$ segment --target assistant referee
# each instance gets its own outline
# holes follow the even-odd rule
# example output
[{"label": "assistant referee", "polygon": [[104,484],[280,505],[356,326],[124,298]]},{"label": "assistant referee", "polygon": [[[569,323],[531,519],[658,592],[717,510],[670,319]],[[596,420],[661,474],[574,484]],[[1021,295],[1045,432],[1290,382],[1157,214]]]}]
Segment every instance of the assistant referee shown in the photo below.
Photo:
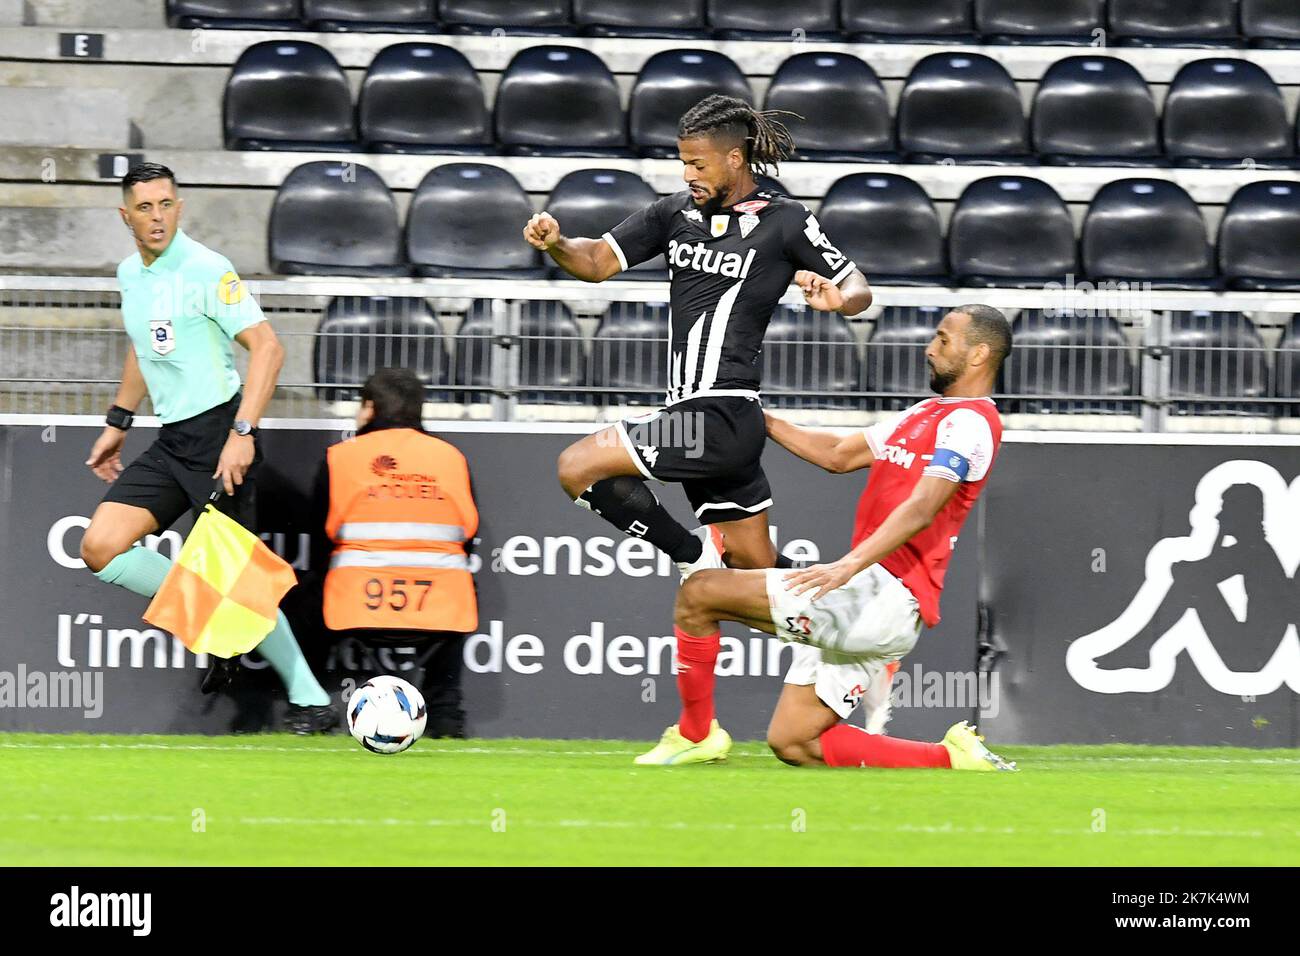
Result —
[{"label": "assistant referee", "polygon": [[[132,543],[169,526],[189,509],[198,514],[215,495],[219,509],[251,529],[254,521],[254,480],[261,458],[256,426],[274,392],[285,350],[227,259],[187,236],[178,226],[183,205],[171,169],[153,162],[134,166],[122,180],[123,206],[118,210],[138,249],[117,269],[124,323],[130,339],[118,394],[86,464],[111,487],[96,510],[82,540],[81,557],[99,579],[149,598],[157,592],[172,563],[167,557]],[[288,728],[301,735],[329,730],[338,716],[307,664],[285,615],[280,611],[276,626],[257,648],[285,683],[290,701]],[[123,470],[121,452],[134,412],[147,392],[162,426],[155,443]],[[232,338],[250,352],[247,388],[242,393],[231,347]],[[211,690],[231,672],[218,661],[204,686]]]}]

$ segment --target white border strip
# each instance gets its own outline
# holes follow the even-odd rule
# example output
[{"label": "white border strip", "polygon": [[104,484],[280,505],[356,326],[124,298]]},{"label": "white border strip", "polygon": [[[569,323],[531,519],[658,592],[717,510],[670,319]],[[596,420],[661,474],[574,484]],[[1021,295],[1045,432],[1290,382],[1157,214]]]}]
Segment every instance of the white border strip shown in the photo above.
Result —
[{"label": "white border strip", "polygon": [[[1036,431],[1011,430],[1003,433],[1003,442],[1023,444],[1256,446],[1300,446],[1300,434],[1149,433],[1141,432]],[[612,422],[511,422],[456,420],[425,420],[425,428],[436,433],[565,434],[588,434],[610,426]],[[0,415],[0,426],[33,426],[103,427],[103,417],[98,415],[50,415],[13,413]],[[266,418],[259,425],[260,430],[352,431],[356,428],[351,419]],[[144,427],[159,427],[159,420],[152,416],[139,416],[134,424]],[[832,430],[851,433],[864,427],[827,426]]]}]

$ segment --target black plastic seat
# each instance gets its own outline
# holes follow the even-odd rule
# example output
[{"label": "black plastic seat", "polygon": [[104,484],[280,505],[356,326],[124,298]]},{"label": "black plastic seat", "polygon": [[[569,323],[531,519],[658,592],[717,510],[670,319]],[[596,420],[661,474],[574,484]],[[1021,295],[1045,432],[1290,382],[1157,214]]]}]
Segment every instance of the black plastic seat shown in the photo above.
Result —
[{"label": "black plastic seat", "polygon": [[[455,400],[464,403],[479,403],[489,401],[492,395],[492,364],[495,358],[505,363],[516,356],[516,350],[502,348],[497,339],[497,328],[492,312],[493,300],[479,299],[474,301],[455,332],[452,384],[467,390],[455,393]],[[501,326],[503,335],[506,327],[504,317]],[[505,308],[506,303],[502,302],[500,307]]]},{"label": "black plastic seat", "polygon": [[1220,270],[1229,288],[1252,291],[1268,290],[1300,291],[1300,183],[1284,181],[1264,181],[1243,185],[1229,201],[1220,224],[1217,248]]},{"label": "black plastic seat", "polygon": [[970,0],[841,0],[841,30],[856,41],[863,42],[974,43],[975,39]]},{"label": "black plastic seat", "polygon": [[1247,157],[1260,167],[1294,165],[1293,136],[1280,89],[1260,66],[1242,59],[1210,58],[1188,63],[1179,70],[1168,90],[1162,117],[1165,152],[1180,166],[1221,167],[1240,165]]},{"label": "black plastic seat", "polygon": [[1251,46],[1263,48],[1300,48],[1300,6],[1293,0],[1240,0],[1240,17],[1241,31]]},{"label": "black plastic seat", "polygon": [[522,240],[522,228],[534,212],[527,194],[510,173],[496,165],[453,163],[435,167],[422,180],[411,199],[406,222],[407,254],[418,275],[433,277],[516,278],[543,278],[546,274],[539,252]]},{"label": "black plastic seat", "polygon": [[[586,385],[586,357],[581,332],[568,307],[560,302],[533,300],[523,302],[518,338],[509,348],[503,347],[494,323],[491,300],[475,300],[457,331],[453,384],[470,388],[459,397],[462,402],[488,401],[492,393],[492,362],[512,363],[513,367],[504,370],[514,376],[519,386],[532,386],[517,393],[520,401],[532,404],[576,404],[587,400],[584,392],[567,390]],[[558,388],[554,391],[542,391],[543,388]]]},{"label": "black plastic seat", "polygon": [[507,35],[524,36],[569,36],[576,32],[571,25],[571,0],[438,0],[438,18],[448,32],[462,34],[490,34],[498,29]]},{"label": "black plastic seat", "polygon": [[637,76],[629,101],[628,126],[631,143],[641,156],[677,158],[677,126],[682,116],[699,101],[714,93],[734,96],[752,104],[753,95],[745,76],[734,62],[723,54],[707,50],[681,50],[661,51],[648,59]]},{"label": "black plastic seat", "polygon": [[1073,223],[1066,204],[1049,184],[1036,179],[1016,176],[996,176],[974,181],[964,190],[952,213],[948,233],[949,265],[958,285],[975,287],[1002,286],[1021,287],[1040,286],[1047,282],[1065,282],[1067,276],[1080,273]]},{"label": "black plastic seat", "polygon": [[[318,395],[327,401],[356,400],[367,378],[379,368],[398,367],[414,370],[428,389],[446,385],[448,376],[448,358],[441,324],[424,299],[371,296],[336,297],[328,305],[316,332],[313,353],[314,379]],[[426,394],[428,400],[445,399],[445,395]]]},{"label": "black plastic seat", "polygon": [[964,52],[932,54],[920,60],[912,70],[901,93],[897,113],[898,145],[909,161],[931,163],[950,158],[960,163],[1023,164],[1030,162],[1026,122],[1018,90],[1005,68],[986,55]]},{"label": "black plastic seat", "polygon": [[[557,183],[546,204],[545,209],[559,222],[564,235],[597,238],[616,226],[629,216],[644,209],[659,198],[653,188],[638,176],[627,171],[607,169],[588,169],[570,172]],[[619,274],[620,279],[667,280],[667,260],[661,255]],[[549,265],[552,278],[571,278],[557,265]]]},{"label": "black plastic seat", "polygon": [[315,44],[292,40],[277,40],[258,43],[245,49],[233,66],[226,83],[223,105],[223,124],[226,148],[244,150],[310,150],[353,151],[357,145],[350,88],[345,74],[330,52]]},{"label": "black plastic seat", "polygon": [[1292,317],[1278,345],[1275,358],[1275,386],[1274,393],[1277,398],[1295,400],[1296,404],[1283,404],[1278,406],[1278,415],[1288,417],[1300,417],[1300,313]]},{"label": "black plastic seat", "polygon": [[816,408],[860,408],[861,400],[842,393],[855,393],[861,380],[861,363],[855,336],[847,321],[838,313],[819,312],[800,306],[778,306],[767,328],[761,353],[763,362],[762,387],[766,403],[779,407]]},{"label": "black plastic seat", "polygon": [[871,67],[857,57],[845,53],[819,52],[793,55],[783,62],[773,77],[765,98],[764,109],[789,111],[804,118],[782,117],[792,134],[797,148],[794,158],[801,160],[851,162],[868,160],[891,161],[895,160],[893,123],[885,90]]},{"label": "black plastic seat", "polygon": [[1212,47],[1237,45],[1239,39],[1236,0],[1108,0],[1109,33],[1122,45],[1137,46]]},{"label": "black plastic seat", "polygon": [[1271,414],[1270,404],[1250,400],[1270,398],[1267,356],[1263,341],[1253,323],[1239,312],[1199,312],[1175,312],[1170,315],[1170,385],[1171,411],[1178,415],[1197,414],[1265,416]]},{"label": "black plastic seat", "polygon": [[707,33],[705,18],[705,0],[663,0],[649,5],[642,0],[573,0],[573,21],[585,35],[596,37],[622,37],[675,39],[701,36]]},{"label": "black plastic seat", "polygon": [[1015,347],[1003,369],[1003,391],[1014,397],[1007,409],[1013,413],[1044,414],[1138,414],[1138,405],[1134,397],[1135,374],[1126,337],[1118,322],[1111,316],[1024,310],[1012,325]]},{"label": "black plastic seat", "polygon": [[787,0],[707,0],[707,18],[717,37],[724,40],[766,39],[795,37],[807,40],[834,41],[839,39],[839,0],[800,0],[794,4]]},{"label": "black plastic seat", "polygon": [[1048,3],[1038,0],[974,0],[974,25],[986,43],[1011,44],[1090,45],[1104,23],[1104,0],[1052,0]]},{"label": "black plastic seat", "polygon": [[1219,286],[1204,219],[1198,206],[1181,187],[1169,181],[1152,179],[1122,179],[1104,185],[1093,198],[1082,226],[1081,255],[1084,270],[1090,279],[1148,282],[1153,289],[1211,289]]},{"label": "black plastic seat", "polygon": [[537,156],[598,157],[623,155],[626,151],[625,124],[618,91],[612,74],[598,56],[581,48],[552,45],[543,45],[521,50],[512,59],[500,80],[495,103],[496,137],[507,154]]},{"label": "black plastic seat", "polygon": [[1035,92],[1030,122],[1033,146],[1043,163],[1054,165],[1099,165],[1150,166],[1163,164],[1155,102],[1147,82],[1132,65],[1116,57],[1087,55],[1062,58],[1047,69]]},{"label": "black plastic seat", "polygon": [[665,303],[613,302],[592,337],[590,385],[596,389],[629,389],[625,392],[599,391],[594,393],[597,402],[603,404],[657,405],[662,403],[668,377],[667,360],[669,329],[669,306]]},{"label": "black plastic seat", "polygon": [[224,29],[291,30],[301,29],[299,0],[166,0],[167,25],[187,29]]},{"label": "black plastic seat", "polygon": [[827,236],[850,258],[871,282],[883,285],[933,286],[949,284],[949,279],[939,213],[930,198],[918,184],[904,176],[884,173],[854,173],[837,180],[828,191],[818,214],[818,220]]},{"label": "black plastic seat", "polygon": [[482,154],[492,146],[490,119],[478,74],[459,49],[439,44],[413,42],[392,44],[380,50],[368,68],[360,90],[358,109],[360,134],[368,152]]},{"label": "black plastic seat", "polygon": [[302,17],[310,29],[321,31],[346,32],[426,33],[435,30],[436,12],[436,0],[302,0]]},{"label": "black plastic seat", "polygon": [[923,306],[919,307],[886,307],[877,318],[866,342],[863,383],[863,391],[883,393],[866,401],[868,408],[893,411],[905,409],[920,399],[932,394],[929,384],[929,372],[924,353],[947,309]]},{"label": "black plastic seat", "polygon": [[318,161],[300,165],[290,172],[277,191],[270,214],[268,232],[270,265],[276,273],[295,275],[400,276],[410,273],[402,252],[401,235],[396,204],[387,186],[374,171],[360,164]]}]

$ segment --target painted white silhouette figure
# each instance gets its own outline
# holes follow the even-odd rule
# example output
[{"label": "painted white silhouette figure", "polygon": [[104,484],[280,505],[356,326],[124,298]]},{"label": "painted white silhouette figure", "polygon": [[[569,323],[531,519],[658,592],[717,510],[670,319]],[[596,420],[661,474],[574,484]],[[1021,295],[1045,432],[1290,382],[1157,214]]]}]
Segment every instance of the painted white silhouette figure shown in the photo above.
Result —
[{"label": "painted white silhouette figure", "polygon": [[[1285,685],[1300,694],[1300,575],[1300,477],[1290,484],[1268,463],[1235,459],[1216,466],[1199,481],[1189,518],[1191,533],[1185,537],[1162,539],[1150,550],[1145,565],[1145,581],[1126,610],[1115,621],[1072,642],[1066,654],[1066,669],[1077,684],[1096,693],[1156,692],[1168,686],[1174,676],[1177,658],[1184,650],[1208,685],[1223,694],[1263,696]],[[1150,641],[1146,667],[1102,667],[1103,659],[1112,654],[1117,658],[1133,654],[1114,653],[1133,642],[1128,651],[1140,651],[1143,639]],[[1172,626],[1160,634],[1151,626],[1159,611],[1185,609]],[[1257,648],[1270,631],[1281,639],[1264,660],[1251,659],[1249,647]],[[1249,635],[1249,646],[1231,639]],[[1231,669],[1223,657],[1240,669]]]}]

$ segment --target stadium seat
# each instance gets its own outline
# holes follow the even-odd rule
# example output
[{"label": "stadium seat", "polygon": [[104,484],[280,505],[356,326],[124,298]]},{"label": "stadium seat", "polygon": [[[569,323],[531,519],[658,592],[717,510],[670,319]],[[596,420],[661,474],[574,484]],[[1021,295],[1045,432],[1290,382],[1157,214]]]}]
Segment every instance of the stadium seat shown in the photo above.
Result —
[{"label": "stadium seat", "polygon": [[918,286],[945,285],[949,282],[939,215],[933,203],[921,187],[907,177],[883,173],[854,173],[837,180],[828,191],[818,214],[818,219],[825,233],[858,267],[874,284]]},{"label": "stadium seat", "polygon": [[866,407],[882,410],[899,411],[907,408],[922,398],[932,394],[929,385],[929,374],[924,353],[947,309],[924,306],[920,307],[886,307],[877,318],[866,343],[863,384],[864,391],[886,393],[868,400]]},{"label": "stadium seat", "polygon": [[1221,167],[1240,165],[1247,157],[1260,167],[1286,166],[1294,163],[1293,136],[1280,90],[1263,68],[1242,59],[1210,58],[1187,63],[1178,72],[1168,90],[1164,104],[1162,121],[1165,151],[1178,166]]},{"label": "stadium seat", "polygon": [[1003,370],[1003,392],[1015,397],[1006,410],[1013,413],[1044,414],[1078,413],[1099,414],[1138,414],[1137,402],[1123,399],[1134,395],[1135,376],[1124,331],[1113,317],[1025,309],[1012,325],[1014,348]]},{"label": "stadium seat", "polygon": [[1300,48],[1300,6],[1293,0],[1240,0],[1240,14],[1241,32],[1252,46],[1263,48]]},{"label": "stadium seat", "polygon": [[1235,45],[1239,39],[1235,0],[1108,0],[1109,31],[1120,45],[1141,46],[1212,47]]},{"label": "stadium seat", "polygon": [[1063,58],[1050,66],[1036,88],[1030,122],[1033,147],[1045,164],[1077,166],[1088,165],[1146,166],[1163,165],[1155,102],[1146,81],[1132,65],[1116,57],[1087,55]]},{"label": "stadium seat", "polygon": [[1300,313],[1293,316],[1278,345],[1276,353],[1275,378],[1275,388],[1274,393],[1276,398],[1296,400],[1297,404],[1281,405],[1278,410],[1278,415],[1290,417],[1300,417]]},{"label": "stadium seat", "polygon": [[[634,173],[609,169],[589,169],[570,172],[558,182],[544,207],[560,223],[563,235],[598,238],[628,217],[655,202],[659,198],[652,187]],[[667,260],[661,255],[619,274],[620,279],[667,280]],[[553,278],[571,278],[557,265],[550,265],[550,273]]]},{"label": "stadium seat", "polygon": [[1243,185],[1229,201],[1220,224],[1217,248],[1220,270],[1229,288],[1251,291],[1271,290],[1300,292],[1300,182],[1264,181]]},{"label": "stadium seat", "polygon": [[497,29],[508,35],[525,36],[561,36],[572,35],[570,0],[438,0],[438,19],[449,32],[464,34],[490,34]]},{"label": "stadium seat", "polygon": [[676,39],[696,37],[706,32],[705,17],[705,0],[664,0],[648,5],[642,0],[573,0],[573,14],[575,23],[585,35],[596,37],[623,37]]},{"label": "stadium seat", "polygon": [[810,40],[833,41],[839,40],[838,0],[803,0],[793,3],[788,0],[707,0],[707,18],[719,39],[728,40],[791,38]]},{"label": "stadium seat", "polygon": [[920,60],[911,72],[900,95],[897,113],[898,144],[909,162],[938,162],[948,157],[960,162],[1022,165],[1028,162],[1027,126],[1018,89],[1003,65],[981,53],[935,53]]},{"label": "stadium seat", "polygon": [[1122,179],[1104,185],[1094,197],[1083,222],[1081,252],[1084,271],[1091,280],[1148,282],[1153,289],[1211,289],[1219,286],[1205,224],[1199,207],[1179,185],[1160,179]]},{"label": "stadium seat", "polygon": [[1104,22],[1104,0],[1053,0],[1049,4],[1039,0],[974,0],[974,23],[984,42],[998,44],[1090,45]]},{"label": "stadium seat", "polygon": [[335,297],[328,305],[316,332],[313,354],[314,379],[318,395],[327,401],[356,400],[366,379],[378,369],[388,367],[408,368],[416,372],[427,387],[447,385],[448,359],[441,325],[424,299],[380,296]]},{"label": "stadium seat", "polygon": [[[455,400],[466,404],[486,402],[491,399],[492,365],[495,356],[503,362],[515,354],[515,350],[502,348],[497,341],[497,327],[492,314],[493,300],[479,299],[474,301],[455,332],[452,384],[473,390],[455,393]],[[502,330],[509,328],[503,315],[501,326]],[[502,302],[500,307],[505,308],[507,303]]]},{"label": "stadium seat", "polygon": [[637,76],[629,101],[628,125],[631,142],[640,155],[660,158],[677,156],[676,137],[679,122],[684,113],[702,99],[715,93],[733,96],[752,103],[754,99],[748,82],[738,66],[725,55],[707,50],[683,50],[661,51],[648,59]]},{"label": "stadium seat", "polygon": [[436,0],[302,0],[302,18],[312,30],[347,32],[426,33],[434,31],[436,16]]},{"label": "stadium seat", "polygon": [[398,276],[409,274],[402,255],[401,235],[396,204],[386,184],[369,168],[360,164],[319,161],[302,164],[290,172],[276,193],[269,220],[269,261],[275,273],[295,275]]},{"label": "stadium seat", "polygon": [[858,408],[862,402],[854,397],[834,394],[855,392],[861,379],[861,365],[855,336],[846,319],[838,313],[819,312],[798,305],[778,306],[771,319],[764,337],[762,351],[762,390],[766,403],[778,407],[827,408]]},{"label": "stadium seat", "polygon": [[1066,281],[1066,276],[1080,273],[1073,222],[1065,203],[1051,186],[1037,179],[1015,176],[996,176],[974,181],[963,192],[951,215],[948,237],[950,269],[958,285],[976,287],[999,286],[1026,287]]},{"label": "stadium seat", "polygon": [[539,252],[521,240],[521,230],[534,211],[526,193],[510,173],[494,164],[452,163],[433,168],[422,180],[412,197],[406,223],[407,254],[417,274],[430,277],[541,278],[547,275]]},{"label": "stadium seat", "polygon": [[764,109],[790,111],[804,118],[781,117],[792,133],[797,149],[795,158],[801,160],[851,162],[867,160],[894,161],[893,124],[885,91],[873,70],[860,58],[844,53],[797,53],[783,62],[772,79],[765,97]]},{"label": "stadium seat", "polygon": [[170,26],[188,29],[225,29],[292,30],[300,29],[300,0],[166,0],[167,21]]},{"label": "stadium seat", "polygon": [[1175,414],[1270,415],[1270,405],[1250,400],[1270,397],[1266,349],[1258,331],[1251,321],[1238,312],[1196,312],[1171,313],[1169,348],[1171,411]]},{"label": "stadium seat", "polygon": [[479,76],[465,56],[453,47],[437,44],[414,42],[388,45],[379,51],[370,65],[361,86],[358,105],[360,134],[368,152],[433,152],[444,154],[482,154],[492,146],[490,121]]},{"label": "stadium seat", "polygon": [[893,43],[901,42],[940,43],[975,42],[974,28],[969,0],[861,0],[841,0],[841,29],[855,41]]},{"label": "stadium seat", "polygon": [[626,145],[625,123],[614,78],[600,58],[583,48],[543,45],[520,50],[513,58],[500,79],[495,102],[495,122],[497,137],[507,154],[536,156],[597,157],[623,155]]},{"label": "stadium seat", "polygon": [[357,147],[350,88],[345,74],[333,56],[321,46],[298,41],[276,40],[257,43],[245,49],[233,66],[226,83],[223,106],[223,122],[226,149],[261,150],[350,151]]},{"label": "stadium seat", "polygon": [[613,302],[593,335],[591,354],[591,385],[598,389],[633,389],[628,392],[596,392],[595,399],[602,404],[662,405],[667,379],[667,344],[669,333],[669,306],[665,303]]},{"label": "stadium seat", "polygon": [[[533,300],[521,303],[522,309],[520,328],[521,347],[516,350],[520,361],[519,380],[520,386],[575,388],[586,384],[586,356],[582,334],[567,305],[561,302]],[[573,391],[523,391],[520,396],[521,401],[527,403],[562,404],[583,403],[588,397],[585,393]]]}]

